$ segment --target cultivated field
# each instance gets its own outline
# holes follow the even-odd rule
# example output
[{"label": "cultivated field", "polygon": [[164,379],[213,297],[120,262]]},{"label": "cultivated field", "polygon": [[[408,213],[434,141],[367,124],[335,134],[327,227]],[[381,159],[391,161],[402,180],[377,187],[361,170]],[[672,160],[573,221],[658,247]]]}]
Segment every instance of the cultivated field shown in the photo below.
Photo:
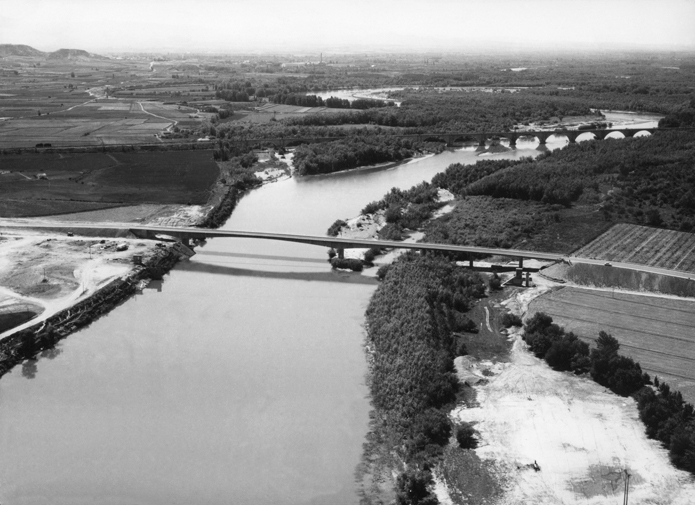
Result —
[{"label": "cultivated field", "polygon": [[[161,75],[151,69],[148,62],[110,59],[66,60],[10,57],[0,59],[0,148],[27,147],[48,143],[53,147],[84,145],[157,143],[156,135],[175,128],[196,130],[211,115],[173,102],[191,99],[200,99],[202,84],[194,83],[171,86],[165,83],[171,80],[171,74]],[[107,97],[107,89],[123,89],[113,97]],[[208,91],[205,98],[215,94]],[[193,96],[188,92],[197,89]]]},{"label": "cultivated field", "polygon": [[51,154],[47,153],[0,156],[0,217],[23,217],[85,211],[124,205],[147,203],[168,204],[203,204],[207,202],[209,191],[219,175],[219,169],[213,159],[210,151],[194,151],[137,152]]},{"label": "cultivated field", "polygon": [[610,261],[634,263],[689,272],[695,272],[695,234],[628,224],[616,224],[606,232],[574,253],[573,255]]},{"label": "cultivated field", "polygon": [[655,296],[640,295],[565,287],[548,293],[534,300],[530,305],[529,314],[541,311],[551,315],[555,322],[589,341],[595,340],[602,329],[620,340],[622,353],[638,361],[646,372],[664,379],[673,387],[681,391],[688,402],[695,403],[695,315],[695,302]]}]

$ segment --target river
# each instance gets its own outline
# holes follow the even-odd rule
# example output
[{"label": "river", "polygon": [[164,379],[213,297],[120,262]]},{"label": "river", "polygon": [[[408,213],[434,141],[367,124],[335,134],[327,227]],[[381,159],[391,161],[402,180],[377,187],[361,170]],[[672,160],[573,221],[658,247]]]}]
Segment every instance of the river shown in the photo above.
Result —
[{"label": "river", "polygon": [[[198,254],[145,291],[60,343],[57,352],[39,360],[35,368],[17,367],[0,381],[0,501],[3,505],[211,504],[350,505],[358,502],[354,477],[367,429],[369,407],[362,328],[364,311],[377,284],[372,275],[330,271],[325,248],[291,243],[216,238],[197,250]],[[414,160],[391,168],[365,169],[323,176],[294,178],[263,186],[243,198],[224,228],[322,234],[335,219],[355,216],[367,202],[378,199],[393,186],[409,188],[456,162],[471,163],[479,159],[474,147]],[[503,158],[537,155],[537,142],[519,141],[517,150],[485,156]],[[566,139],[549,139],[548,148],[562,147]]]}]

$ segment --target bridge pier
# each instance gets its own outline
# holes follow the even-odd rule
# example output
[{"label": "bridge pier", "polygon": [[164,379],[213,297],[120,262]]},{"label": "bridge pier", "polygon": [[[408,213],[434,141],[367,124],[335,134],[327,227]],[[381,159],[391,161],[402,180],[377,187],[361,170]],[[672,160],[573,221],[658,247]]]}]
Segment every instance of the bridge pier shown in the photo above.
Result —
[{"label": "bridge pier", "polygon": [[342,248],[338,248],[337,250],[338,258],[340,259],[344,259],[344,249]]},{"label": "bridge pier", "polygon": [[509,143],[510,147],[515,147],[517,142],[518,136],[519,135],[514,134],[510,134],[508,135]]},{"label": "bridge pier", "polygon": [[579,136],[581,132],[572,132],[568,131],[564,133],[566,137],[567,137],[570,144],[572,144],[576,143],[576,140],[578,136]]},{"label": "bridge pier", "polygon": [[185,246],[190,248],[190,238],[186,237],[187,238],[182,238],[181,241]]},{"label": "bridge pier", "polygon": [[540,133],[538,132],[535,134],[539,141],[540,146],[541,145],[545,145],[548,137],[552,134],[551,132],[547,133]]},{"label": "bridge pier", "polygon": [[625,138],[630,138],[634,136],[637,132],[637,130],[635,129],[627,129],[623,130],[616,130],[619,131],[623,134]]},{"label": "bridge pier", "polygon": [[478,146],[481,147],[485,147],[486,145],[486,138],[487,136],[483,134],[484,135],[477,135],[476,137],[478,140]]},{"label": "bridge pier", "polygon": [[612,131],[604,130],[595,130],[593,132],[596,140],[603,140]]}]

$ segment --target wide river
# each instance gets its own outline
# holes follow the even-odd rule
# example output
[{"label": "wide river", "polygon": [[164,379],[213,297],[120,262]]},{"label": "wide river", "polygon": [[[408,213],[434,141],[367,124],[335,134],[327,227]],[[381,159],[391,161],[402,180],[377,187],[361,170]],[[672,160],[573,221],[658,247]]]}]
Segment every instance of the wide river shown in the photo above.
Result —
[{"label": "wide river", "polygon": [[[370,407],[365,378],[363,315],[376,282],[371,275],[331,272],[324,248],[290,243],[216,238],[200,249],[190,261],[180,263],[169,275],[99,320],[60,343],[58,355],[39,359],[35,372],[19,366],[0,380],[0,501],[3,505],[196,504],[357,504],[354,473],[361,456]],[[335,219],[355,216],[367,202],[378,199],[393,186],[408,188],[445,169],[450,163],[474,163],[479,157],[473,147],[420,159],[389,169],[366,169],[324,176],[293,178],[261,187],[243,198],[224,228],[322,235]],[[537,155],[537,142],[519,142],[516,150],[484,157],[511,158]],[[549,139],[548,148],[562,147],[566,139]]]}]

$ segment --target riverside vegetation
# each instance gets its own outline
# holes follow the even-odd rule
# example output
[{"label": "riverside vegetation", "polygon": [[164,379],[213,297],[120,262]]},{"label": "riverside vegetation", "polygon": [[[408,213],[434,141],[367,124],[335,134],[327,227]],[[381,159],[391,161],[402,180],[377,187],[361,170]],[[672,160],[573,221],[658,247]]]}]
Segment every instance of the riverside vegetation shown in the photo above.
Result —
[{"label": "riverside vegetation", "polygon": [[[453,359],[466,350],[461,347],[459,333],[469,326],[465,314],[475,301],[485,295],[485,285],[479,274],[455,268],[455,264],[440,257],[405,253],[391,266],[371,299],[366,313],[367,343],[369,362],[369,385],[374,410],[370,421],[372,448],[375,452],[367,463],[372,474],[379,465],[405,468],[396,478],[396,498],[398,504],[437,503],[428,487],[432,480],[432,469],[440,459],[452,433],[452,427],[447,415],[455,401],[459,385],[454,372]],[[460,437],[464,444],[471,445],[470,433],[464,427]],[[378,445],[382,446],[381,451],[374,449]]]}]

